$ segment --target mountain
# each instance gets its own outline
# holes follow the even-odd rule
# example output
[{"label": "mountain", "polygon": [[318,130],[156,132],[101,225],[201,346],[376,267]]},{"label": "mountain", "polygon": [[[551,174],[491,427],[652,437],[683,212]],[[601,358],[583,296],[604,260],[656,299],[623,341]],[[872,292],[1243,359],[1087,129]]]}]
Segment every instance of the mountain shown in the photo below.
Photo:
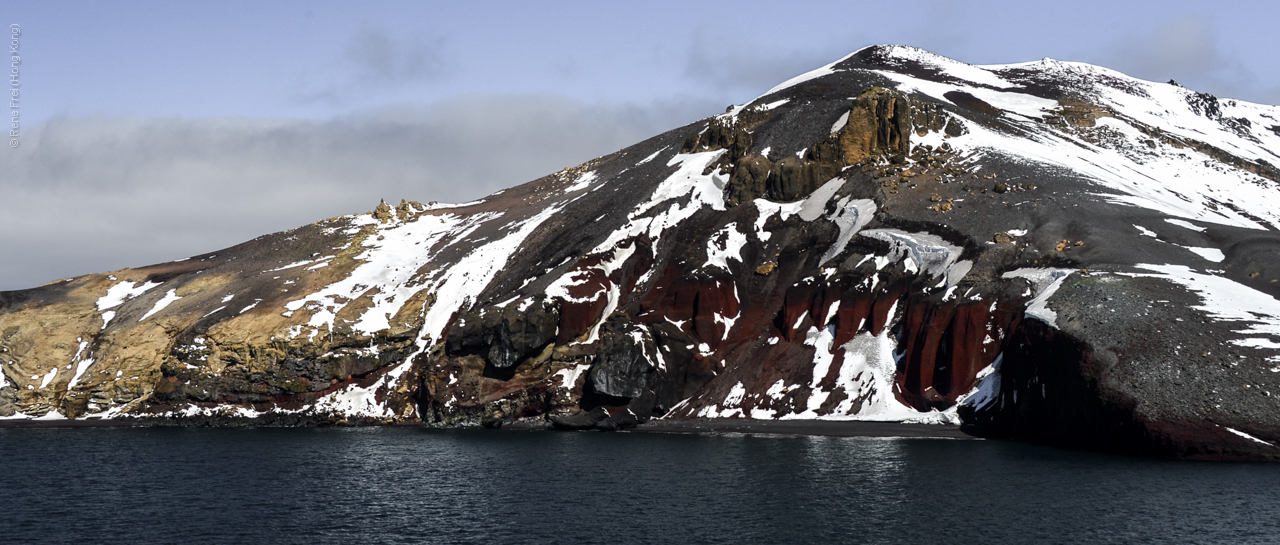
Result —
[{"label": "mountain", "polygon": [[463,205],[406,202],[258,238],[235,247],[170,263],[61,280],[33,289],[0,293],[0,415],[10,419],[122,419],[177,425],[302,425],[409,422],[443,425],[547,418],[557,427],[616,429],[655,417],[866,420],[961,424],[971,434],[1120,452],[1209,459],[1280,459],[1280,134],[1280,108],[1226,99],[1085,64],[1053,61],[976,67],[906,46],[873,46],[783,83],[751,102],[574,167]]}]

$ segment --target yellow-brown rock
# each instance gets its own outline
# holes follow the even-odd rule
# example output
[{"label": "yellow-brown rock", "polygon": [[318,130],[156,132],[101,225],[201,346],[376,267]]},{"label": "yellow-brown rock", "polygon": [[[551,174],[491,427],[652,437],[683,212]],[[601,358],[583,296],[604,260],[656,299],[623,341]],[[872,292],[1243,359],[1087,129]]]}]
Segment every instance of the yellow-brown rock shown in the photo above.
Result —
[{"label": "yellow-brown rock", "polygon": [[911,115],[908,99],[899,91],[878,87],[871,87],[856,98],[849,112],[848,120],[840,135],[839,140],[846,164],[858,164],[870,157],[883,155],[890,156],[901,154],[906,156],[910,151]]}]

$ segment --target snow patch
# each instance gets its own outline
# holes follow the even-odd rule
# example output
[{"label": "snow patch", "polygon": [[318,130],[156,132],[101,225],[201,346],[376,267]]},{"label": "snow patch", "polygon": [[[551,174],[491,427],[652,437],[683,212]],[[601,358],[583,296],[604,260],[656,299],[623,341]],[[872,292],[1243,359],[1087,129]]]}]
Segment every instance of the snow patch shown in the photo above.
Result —
[{"label": "snow patch", "polygon": [[890,58],[914,62],[924,67],[932,69],[954,78],[978,84],[1004,88],[1013,87],[1014,84],[994,73],[991,70],[1000,66],[981,66],[973,65],[954,60],[916,47],[908,46],[894,45],[881,48]]},{"label": "snow patch", "polygon": [[1206,228],[1195,225],[1183,220],[1177,219],[1168,218],[1164,220],[1168,223],[1191,230],[1199,232],[1203,232],[1206,231]]},{"label": "snow patch", "polygon": [[[758,212],[757,218],[754,224],[757,240],[768,241],[772,234],[765,230],[764,226],[769,219],[775,215],[784,221],[793,215],[799,215],[805,222],[811,222],[822,216],[828,202],[843,185],[845,180],[834,178],[824,184],[803,200],[787,203],[780,203],[761,198],[753,200]],[[837,211],[835,215],[841,215],[842,211]],[[847,199],[840,202],[847,204]]]},{"label": "snow patch", "polygon": [[1270,442],[1258,438],[1235,429],[1229,427],[1221,426],[1226,430],[1231,433],[1251,441],[1265,445],[1275,447],[1276,445]]},{"label": "snow patch", "polygon": [[[887,329],[877,336],[865,331],[839,347],[833,347],[834,339],[831,329],[811,327],[806,335],[805,345],[814,347],[814,372],[809,386],[811,391],[803,411],[779,416],[782,420],[797,419],[886,421],[940,424],[959,422],[954,410],[921,412],[900,403],[894,395],[897,364],[893,354],[897,344]],[[845,396],[828,414],[819,414],[818,409],[837,391],[842,391]],[[830,372],[838,356],[840,365],[835,382],[830,390],[823,389],[821,383]],[[778,389],[772,395],[781,395],[781,386],[776,383],[770,390]]]},{"label": "snow patch", "polygon": [[999,396],[1001,389],[1001,375],[1000,371],[1003,353],[999,353],[991,364],[979,371],[975,376],[976,380],[971,391],[957,398],[957,406],[967,406],[979,410],[983,409],[991,405]]},{"label": "snow patch", "polygon": [[[901,53],[904,59],[917,57],[962,81],[934,82],[889,70],[874,71],[896,82],[899,91],[919,92],[943,101],[950,91],[964,91],[1012,114],[1004,120],[1017,127],[1016,131],[997,130],[974,123],[965,124],[969,133],[946,140],[960,153],[972,158],[992,154],[1072,171],[1099,184],[1103,190],[1093,195],[1106,201],[1149,209],[1171,216],[1238,227],[1263,230],[1280,225],[1280,210],[1271,205],[1276,183],[1190,148],[1147,144],[1150,138],[1145,127],[1155,128],[1175,139],[1203,142],[1248,160],[1275,161],[1274,147],[1261,138],[1243,138],[1234,130],[1194,109],[1189,101],[1191,91],[1170,85],[1133,79],[1117,72],[1080,63],[1046,61],[1005,66],[1030,68],[1078,87],[1093,103],[1120,113],[1122,117],[1101,117],[1087,133],[1107,132],[1105,140],[1090,139],[1076,131],[1061,131],[1031,118],[1041,117],[1047,109],[1057,109],[1055,102],[1008,90],[1014,87],[982,67],[974,67],[922,52]],[[1258,126],[1274,123],[1276,108],[1233,101],[1222,101],[1226,109]],[[1214,204],[1231,201],[1241,212]],[[1265,131],[1257,131],[1263,138],[1270,138]]]},{"label": "snow patch", "polygon": [[145,314],[138,320],[140,322],[153,315],[163,310],[172,303],[182,298],[176,295],[176,289],[171,289]]},{"label": "snow patch", "polygon": [[840,200],[837,204],[837,209],[827,218],[839,227],[840,231],[834,243],[823,255],[819,263],[825,263],[829,260],[843,253],[849,241],[869,223],[873,218],[877,208],[873,200],[865,199],[851,199],[847,197]]},{"label": "snow patch", "polygon": [[58,368],[54,367],[44,376],[39,387],[42,390],[50,384],[56,376]]},{"label": "snow patch", "polygon": [[845,111],[841,116],[832,126],[830,130],[830,134],[836,134],[843,130],[846,125],[848,121],[849,111]]},{"label": "snow patch", "polygon": [[69,391],[77,384],[84,373],[95,361],[91,358],[80,359],[83,352],[90,343],[86,341],[80,341],[78,349],[71,361],[76,364],[76,368],[72,378],[68,383],[67,390]]},{"label": "snow patch", "polygon": [[315,261],[313,260],[302,260],[304,261],[299,261],[273,269],[267,270],[263,272],[276,272],[293,268],[312,263]]},{"label": "snow patch", "polygon": [[1225,260],[1225,254],[1220,250],[1215,248],[1195,247],[1184,247],[1188,250],[1198,255],[1206,260],[1219,263]]},{"label": "snow patch", "polygon": [[762,98],[802,83],[837,72],[834,67],[853,55],[854,53],[850,54],[832,63],[789,79],[778,85],[770,89],[755,100]]},{"label": "snow patch", "polygon": [[[725,210],[723,190],[729,176],[720,173],[718,169],[704,175],[707,166],[719,158],[725,150],[689,154],[677,154],[668,161],[667,166],[678,166],[677,170],[661,182],[647,200],[641,203],[628,214],[626,223],[614,231],[591,252],[604,253],[626,240],[647,235],[657,252],[660,244],[664,243],[663,233],[705,208],[720,211]],[[638,280],[639,285],[645,283],[655,271],[651,268]]]},{"label": "snow patch", "polygon": [[591,368],[591,364],[579,364],[573,368],[560,369],[551,377],[560,379],[560,387],[570,391],[575,386],[578,379]]},{"label": "snow patch", "polygon": [[578,191],[589,187],[592,183],[598,179],[597,173],[593,172],[585,172],[578,177],[574,183],[564,189],[565,193]]},{"label": "snow patch", "polygon": [[96,301],[97,310],[101,311],[116,307],[128,300],[139,296],[156,287],[162,284],[153,282],[139,283],[134,283],[126,281],[122,281],[108,289],[107,293]]},{"label": "snow patch", "polygon": [[385,376],[369,387],[361,387],[353,384],[318,400],[312,408],[317,412],[330,412],[350,417],[355,416],[379,418],[384,418],[394,416],[389,409],[377,401],[376,392],[386,379]]},{"label": "snow patch", "polygon": [[664,151],[670,147],[665,145],[664,147],[656,151],[650,155],[636,163],[634,166],[639,166],[648,163],[652,161],[656,158]]},{"label": "snow patch", "polygon": [[[1280,338],[1280,302],[1269,295],[1226,278],[1197,272],[1185,266],[1170,264],[1137,264],[1138,268],[1153,271],[1154,274],[1139,273],[1134,276],[1163,278],[1174,282],[1197,294],[1201,300],[1201,304],[1191,307],[1204,312],[1214,319],[1225,322],[1238,322],[1247,326],[1234,332],[1244,335],[1259,335]],[[1256,348],[1273,348],[1274,341],[1262,338],[1229,341],[1234,344]]]},{"label": "snow patch", "polygon": [[1074,270],[1061,268],[1020,268],[1003,274],[1002,279],[1021,278],[1028,280],[1032,284],[1033,298],[1028,304],[1025,315],[1039,320],[1057,329],[1056,320],[1056,312],[1047,307],[1047,300],[1055,293]]},{"label": "snow patch", "polygon": [[739,231],[736,222],[725,226],[710,237],[707,244],[707,260],[704,267],[716,267],[729,272],[728,260],[732,259],[742,263],[741,249],[747,244],[747,235]]},{"label": "snow patch", "polygon": [[584,270],[571,270],[554,281],[545,291],[548,296],[556,297],[569,302],[587,302],[596,300],[603,294],[607,299],[606,306],[600,317],[592,327],[585,343],[592,343],[598,338],[599,330],[603,324],[605,318],[612,314],[617,307],[621,294],[621,287],[617,285],[608,278],[632,256],[636,249],[636,244],[632,243],[621,247],[615,247],[609,260],[605,260],[590,268],[602,271],[605,278],[602,290],[580,298],[573,297],[569,292],[569,288],[585,282],[591,275]]},{"label": "snow patch", "polygon": [[874,229],[860,232],[864,236],[891,243],[890,260],[895,261],[907,258],[907,272],[918,272],[935,278],[946,274],[945,283],[947,287],[955,286],[970,270],[972,263],[968,261],[956,262],[964,249],[948,243],[938,236],[927,233],[909,233],[894,229]]}]

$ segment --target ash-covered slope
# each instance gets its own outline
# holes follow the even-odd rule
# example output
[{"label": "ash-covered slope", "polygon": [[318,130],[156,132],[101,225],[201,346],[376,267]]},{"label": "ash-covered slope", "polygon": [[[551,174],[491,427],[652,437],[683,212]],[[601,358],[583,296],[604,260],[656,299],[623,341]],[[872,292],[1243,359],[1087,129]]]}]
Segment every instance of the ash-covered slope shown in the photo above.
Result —
[{"label": "ash-covered slope", "polygon": [[1280,185],[1280,108],[1222,99],[1084,64],[1051,61],[979,68],[912,48],[877,46],[790,80],[748,104],[550,176],[462,206],[408,203],[326,221],[185,261],[64,280],[26,291],[0,293],[0,414],[10,418],[144,418],[157,423],[268,424],[420,421],[434,425],[549,417],[557,426],[614,428],[650,418],[855,419],[961,423],[974,433],[1081,447],[1189,457],[1253,459],[1280,458]]}]

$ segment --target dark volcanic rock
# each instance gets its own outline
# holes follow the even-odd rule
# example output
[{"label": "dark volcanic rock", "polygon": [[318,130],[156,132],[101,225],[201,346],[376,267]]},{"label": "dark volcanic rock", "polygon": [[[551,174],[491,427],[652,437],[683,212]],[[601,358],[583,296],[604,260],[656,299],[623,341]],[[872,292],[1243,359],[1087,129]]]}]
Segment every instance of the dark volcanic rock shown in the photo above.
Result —
[{"label": "dark volcanic rock", "polygon": [[810,194],[820,185],[823,173],[818,170],[814,162],[795,157],[786,157],[773,164],[768,173],[766,181],[766,194],[769,199],[777,201],[788,202],[797,200]]},{"label": "dark volcanic rock", "polygon": [[598,423],[595,427],[601,431],[614,431],[636,427],[642,421],[630,409],[624,409],[612,415],[608,418]]},{"label": "dark volcanic rock", "polygon": [[543,303],[531,305],[524,309],[483,307],[476,311],[460,316],[448,339],[448,350],[451,355],[460,355],[468,353],[482,353],[489,365],[500,370],[513,367],[525,359],[537,355],[556,339],[560,317],[556,307]]},{"label": "dark volcanic rock", "polygon": [[602,407],[598,407],[590,411],[579,414],[568,416],[559,416],[551,417],[549,420],[553,429],[565,431],[575,431],[596,429],[597,425],[606,420],[611,415]]},{"label": "dark volcanic rock", "polygon": [[628,398],[637,397],[648,388],[649,377],[655,371],[652,362],[657,360],[657,349],[645,327],[630,324],[613,322],[605,325],[589,376],[594,391],[608,396]]},{"label": "dark volcanic rock", "polygon": [[774,164],[767,158],[759,156],[750,156],[738,161],[726,186],[726,205],[731,206],[749,202],[757,198],[765,196],[767,189],[767,181]]}]

